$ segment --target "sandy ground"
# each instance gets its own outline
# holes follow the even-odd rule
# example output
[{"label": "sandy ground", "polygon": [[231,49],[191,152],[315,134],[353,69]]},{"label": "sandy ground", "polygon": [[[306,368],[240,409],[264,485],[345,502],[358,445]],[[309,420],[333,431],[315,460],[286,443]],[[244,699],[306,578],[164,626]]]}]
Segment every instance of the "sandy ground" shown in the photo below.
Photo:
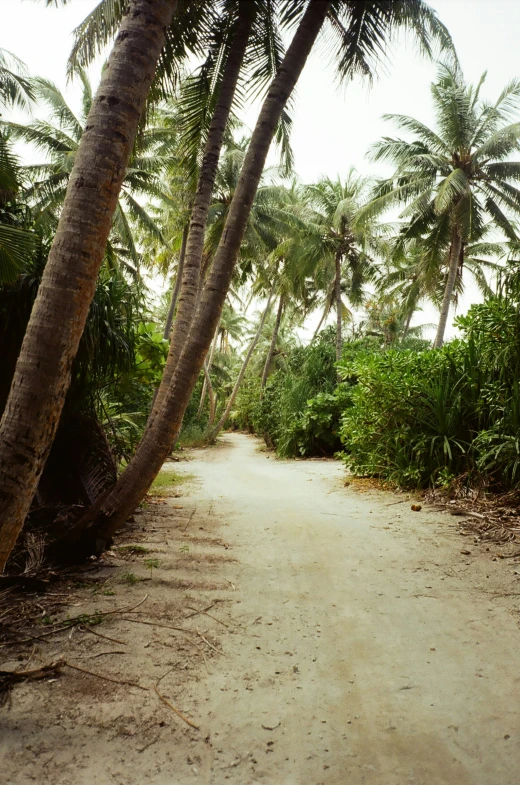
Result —
[{"label": "sandy ground", "polygon": [[[343,467],[331,461],[276,461],[252,438],[233,433],[216,449],[199,452],[179,470],[196,476],[187,495],[139,513],[125,540],[145,545],[159,562],[150,579],[130,586],[117,583],[117,577],[130,569],[141,578],[149,576],[142,557],[123,562],[116,552],[105,559],[98,572],[116,594],[89,596],[80,588],[69,615],[135,604],[147,593],[149,598],[133,613],[109,615],[96,629],[118,643],[76,630],[8,652],[7,667],[23,666],[30,655],[34,665],[60,656],[113,679],[137,682],[146,689],[108,682],[66,669],[59,679],[15,686],[10,707],[2,709],[0,779],[8,785],[22,785],[34,781],[47,785],[253,785],[518,785],[520,778],[520,654],[518,565],[458,535],[456,518],[425,509],[413,513],[404,498],[378,491],[361,492],[345,485]],[[162,677],[158,690],[200,729],[191,728],[160,700],[152,687]]]}]

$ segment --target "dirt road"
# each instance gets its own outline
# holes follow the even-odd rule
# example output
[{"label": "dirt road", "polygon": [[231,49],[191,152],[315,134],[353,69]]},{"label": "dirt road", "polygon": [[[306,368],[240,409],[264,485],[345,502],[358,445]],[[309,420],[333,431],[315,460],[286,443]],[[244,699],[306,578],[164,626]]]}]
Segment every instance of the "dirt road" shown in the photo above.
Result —
[{"label": "dirt road", "polygon": [[[232,433],[216,449],[196,451],[192,462],[168,465],[195,477],[187,496],[147,506],[124,537],[138,539],[140,550],[117,549],[101,563],[94,588],[78,588],[71,601],[69,615],[109,610],[95,636],[85,629],[43,638],[10,651],[6,668],[31,667],[60,657],[110,678],[111,682],[69,669],[58,679],[16,686],[9,711],[4,707],[0,735],[0,780],[12,785],[191,785],[518,785],[520,778],[520,633],[518,625],[519,568],[512,560],[492,561],[494,553],[457,534],[455,518],[426,509],[416,513],[401,496],[346,487],[344,469],[332,461],[278,461],[261,450],[258,440]],[[164,695],[201,729],[190,727],[157,698],[156,684]],[[116,613],[111,609],[139,604],[135,613]],[[145,552],[158,560],[152,574],[146,566]]]},{"label": "dirt road", "polygon": [[446,516],[410,512],[410,504],[394,505],[396,498],[382,493],[365,495],[343,487],[344,473],[338,464],[327,462],[279,462],[258,451],[257,442],[242,435],[229,435],[224,448],[210,452],[188,468],[201,479],[197,498],[212,505],[225,522],[222,533],[234,545],[239,564],[234,577],[239,616],[248,632],[228,641],[220,669],[200,684],[199,697],[208,706],[206,721],[218,750],[210,783],[295,785],[518,785],[520,774],[520,638],[517,622],[507,608],[497,606],[488,590],[490,560],[468,567],[458,537],[447,528]]}]

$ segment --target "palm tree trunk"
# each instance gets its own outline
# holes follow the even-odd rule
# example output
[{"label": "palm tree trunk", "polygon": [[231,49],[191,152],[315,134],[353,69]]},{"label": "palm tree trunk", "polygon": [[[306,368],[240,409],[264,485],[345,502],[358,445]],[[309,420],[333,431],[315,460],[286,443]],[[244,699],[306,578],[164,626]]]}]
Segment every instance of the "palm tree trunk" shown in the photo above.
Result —
[{"label": "palm tree trunk", "polygon": [[270,344],[266,360],[263,371],[261,382],[261,394],[267,382],[269,369],[276,346],[278,335],[284,307],[284,300],[283,296],[280,296],[279,304],[276,319]]},{"label": "palm tree trunk", "polygon": [[313,335],[313,340],[316,338],[329,312],[329,306],[327,303],[324,309],[324,310],[317,327]]},{"label": "palm tree trunk", "polygon": [[439,348],[443,345],[448,316],[452,300],[458,268],[459,268],[462,245],[462,239],[458,227],[454,226],[452,233],[449,268],[447,281],[440,313],[440,317],[436,337],[432,348]]},{"label": "palm tree trunk", "polygon": [[248,366],[259,340],[271,307],[272,295],[272,291],[268,299],[267,305],[262,315],[258,329],[251,343],[230,396],[227,403],[225,410],[216,426],[209,434],[208,441],[213,441],[225,424],[230,414],[233,405],[241,385],[244,376]]},{"label": "palm tree trunk", "polygon": [[234,267],[271,143],[279,120],[320,31],[330,7],[330,0],[310,0],[278,72],[269,88],[250,142],[220,242],[198,305],[188,339],[180,357],[175,373],[164,395],[161,410],[152,425],[146,431],[134,457],[119,479],[118,484],[105,500],[101,500],[84,518],[85,524],[94,524],[98,546],[101,547],[124,522],[144,496],[167,456],[181,426],[183,415],[220,318],[231,280]]},{"label": "palm tree trunk", "polygon": [[342,310],[341,287],[341,256],[338,252],[335,257],[335,280],[334,285],[336,309],[336,360],[338,363],[341,359],[342,351]]},{"label": "palm tree trunk", "polygon": [[403,341],[407,336],[409,332],[412,318],[413,314],[413,310],[410,310],[404,328],[402,337]]},{"label": "palm tree trunk", "polygon": [[[216,349],[216,345],[218,338],[218,328],[217,328],[211,347],[209,358],[204,362],[205,374],[205,379],[203,385],[199,407],[197,413],[198,419],[202,414],[206,394],[208,386],[208,379],[211,385],[211,381],[209,375],[213,362],[214,354]],[[207,367],[207,373],[205,372]]]},{"label": "palm tree trunk", "polygon": [[186,226],[183,231],[181,246],[179,256],[176,279],[172,294],[164,329],[163,338],[169,340],[170,337],[172,324],[182,279],[188,231],[188,226]]},{"label": "palm tree trunk", "polygon": [[205,378],[205,382],[207,383],[207,388],[210,405],[209,415],[207,428],[209,432],[213,425],[216,413],[216,398],[213,387],[211,379],[207,362],[205,361],[203,365]]},{"label": "palm tree trunk", "polygon": [[176,5],[176,0],[130,0],[128,7],[87,120],[71,174],[58,226],[26,332],[0,429],[0,572],[2,571],[26,517],[53,440],[70,383],[72,367],[94,292],[122,182],[157,64]]},{"label": "palm tree trunk", "polygon": [[190,219],[188,238],[177,315],[171,337],[169,353],[163,373],[163,379],[150,418],[149,426],[159,410],[185,344],[196,308],[199,292],[199,284],[204,247],[204,240],[208,214],[223,140],[250,36],[253,20],[252,8],[248,0],[240,0],[237,23],[226,64],[216,106],[212,118],[205,147]]}]

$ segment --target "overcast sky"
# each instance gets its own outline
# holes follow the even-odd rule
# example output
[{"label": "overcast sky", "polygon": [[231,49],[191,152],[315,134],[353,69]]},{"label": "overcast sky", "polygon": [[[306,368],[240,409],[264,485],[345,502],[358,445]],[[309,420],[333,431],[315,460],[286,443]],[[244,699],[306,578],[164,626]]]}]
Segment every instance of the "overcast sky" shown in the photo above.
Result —
[{"label": "overcast sky", "polygon": [[[386,113],[410,114],[428,124],[433,123],[429,86],[435,75],[435,65],[420,58],[412,44],[400,41],[390,49],[390,57],[386,67],[372,87],[358,79],[345,86],[338,86],[325,60],[317,53],[312,55],[298,85],[294,110],[294,128],[292,136],[296,170],[303,182],[311,182],[323,174],[334,176],[343,174],[352,166],[365,173],[376,171],[364,158],[368,146],[393,129],[380,118]],[[431,4],[451,32],[467,80],[476,81],[485,69],[489,72],[482,96],[494,99],[511,78],[519,76],[518,37],[520,29],[520,0],[431,0]],[[64,90],[73,105],[77,104],[77,88],[66,84],[65,65],[72,42],[71,32],[97,4],[98,0],[74,0],[64,8],[50,8],[34,0],[2,0],[2,25],[0,29],[0,46],[9,50],[25,61],[31,73],[52,79]],[[476,294],[471,286],[459,309],[465,310]],[[255,115],[251,110],[244,118],[249,127],[254,124]],[[98,68],[93,68],[93,77],[97,76]],[[434,313],[427,313],[429,321]]]}]

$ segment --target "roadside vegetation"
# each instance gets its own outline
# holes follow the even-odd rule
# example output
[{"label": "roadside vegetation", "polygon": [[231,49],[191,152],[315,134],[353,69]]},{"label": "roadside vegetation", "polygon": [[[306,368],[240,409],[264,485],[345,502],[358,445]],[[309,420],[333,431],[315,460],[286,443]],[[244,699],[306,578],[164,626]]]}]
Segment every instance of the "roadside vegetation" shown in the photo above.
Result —
[{"label": "roadside vegetation", "polygon": [[[129,2],[135,13],[122,16],[124,5],[103,0],[78,29],[68,69],[82,90],[82,111],[76,115],[58,88],[42,76],[33,78],[13,55],[0,51],[0,360],[0,569],[26,570],[28,543],[37,542],[46,559],[69,561],[102,551],[148,493],[167,493],[180,479],[160,468],[174,449],[212,444],[226,426],[259,434],[281,457],[337,455],[357,474],[382,478],[404,487],[448,486],[453,480],[494,490],[514,489],[520,481],[520,382],[519,347],[520,81],[512,80],[492,102],[485,96],[485,78],[474,86],[465,81],[448,31],[422,0],[360,3],[242,0],[176,4],[165,0]],[[402,28],[439,67],[431,92],[437,123],[430,129],[417,117],[389,116],[400,133],[377,142],[366,154],[392,176],[370,179],[352,169],[305,184],[299,180],[291,150],[291,94],[316,40],[323,34],[335,43],[331,74],[342,80],[373,76],[381,53]],[[480,289],[482,301],[456,320],[460,336],[446,342],[446,331],[468,279]],[[96,96],[86,70],[122,25],[126,34],[116,39]],[[236,115],[260,96],[263,102],[257,125],[249,136]],[[440,313],[436,325],[421,325],[421,310],[429,302]],[[264,168],[271,143],[277,145],[278,166]],[[310,323],[316,327],[312,340],[301,338]],[[19,157],[30,145],[31,166]],[[189,74],[194,55],[202,65]],[[284,49],[287,30],[294,43]]]}]

